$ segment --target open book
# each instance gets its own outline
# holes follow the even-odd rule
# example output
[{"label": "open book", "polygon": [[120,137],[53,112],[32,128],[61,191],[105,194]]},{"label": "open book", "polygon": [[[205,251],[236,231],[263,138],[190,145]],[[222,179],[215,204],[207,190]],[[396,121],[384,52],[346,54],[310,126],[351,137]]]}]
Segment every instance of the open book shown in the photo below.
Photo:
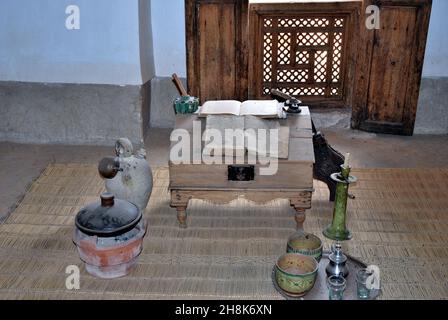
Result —
[{"label": "open book", "polygon": [[[283,159],[287,159],[289,152],[289,135],[290,131],[288,126],[281,126],[279,120],[271,119],[264,119],[254,116],[244,116],[244,117],[229,115],[208,115],[206,121],[205,144],[203,150],[204,155],[216,156],[215,151],[221,150],[220,155],[231,154],[239,154],[240,151],[244,154],[266,156]],[[245,131],[242,139],[234,139],[234,137],[226,135],[226,129],[233,130],[239,129]],[[269,130],[278,129],[278,135],[277,148],[271,148],[271,144]],[[259,144],[258,136],[259,132],[258,129],[265,129],[265,144]],[[220,131],[221,141],[216,142],[213,130]]]},{"label": "open book", "polygon": [[204,103],[199,112],[199,116],[216,115],[228,115],[243,116],[247,115],[258,116],[266,118],[284,118],[283,104],[278,102],[277,100],[250,100],[243,102],[232,100],[218,100],[214,101],[208,101]]}]

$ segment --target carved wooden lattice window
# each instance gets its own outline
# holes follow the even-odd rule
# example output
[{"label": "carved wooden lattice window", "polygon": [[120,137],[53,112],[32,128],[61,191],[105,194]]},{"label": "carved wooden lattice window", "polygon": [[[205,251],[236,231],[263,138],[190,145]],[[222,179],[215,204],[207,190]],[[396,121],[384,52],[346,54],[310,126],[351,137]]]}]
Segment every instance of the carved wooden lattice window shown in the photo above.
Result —
[{"label": "carved wooden lattice window", "polygon": [[[277,4],[263,5],[259,4],[251,6],[251,40],[254,47],[251,69],[252,77],[250,92],[252,98],[265,98],[269,97],[271,89],[276,89],[293,96],[297,97],[306,102],[319,102],[315,105],[342,106],[346,101],[349,93],[346,87],[347,74],[352,68],[347,67],[347,57],[353,47],[348,43],[353,32],[353,13],[357,5],[349,2],[345,9],[339,4],[314,4],[315,8],[308,4],[303,4],[308,12],[302,13],[295,3],[284,10],[278,9],[283,7]],[[297,11],[292,14],[290,8]],[[336,9],[328,8],[332,6]]]},{"label": "carved wooden lattice window", "polygon": [[287,94],[300,97],[304,96],[341,97],[343,84],[341,70],[344,51],[344,32],[345,18],[326,17],[304,18],[293,18],[265,17],[263,23],[263,94],[268,96],[272,88],[279,89]]}]

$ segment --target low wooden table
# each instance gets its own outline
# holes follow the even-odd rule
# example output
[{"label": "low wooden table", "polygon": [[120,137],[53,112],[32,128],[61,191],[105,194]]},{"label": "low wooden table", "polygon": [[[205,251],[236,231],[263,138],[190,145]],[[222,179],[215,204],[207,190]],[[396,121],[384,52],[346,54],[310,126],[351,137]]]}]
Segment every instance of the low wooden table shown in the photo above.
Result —
[{"label": "low wooden table", "polygon": [[[288,159],[278,159],[278,170],[276,174],[271,176],[265,176],[258,174],[262,165],[258,163],[254,165],[254,179],[250,181],[229,181],[228,172],[229,164],[206,164],[202,162],[198,164],[174,164],[170,159],[169,166],[170,181],[169,188],[171,195],[171,207],[177,208],[177,217],[180,227],[186,228],[187,224],[187,207],[190,199],[199,199],[221,204],[228,203],[235,199],[242,197],[260,204],[269,202],[276,199],[289,199],[291,205],[296,211],[295,218],[298,228],[303,228],[306,210],[310,208],[313,189],[313,171],[314,157],[311,120],[308,108],[304,107],[301,114],[295,115],[288,115],[287,119],[278,120],[282,126],[289,126],[290,130],[289,147],[289,154]],[[205,118],[200,118],[196,115],[177,115],[175,129],[186,129],[192,137],[193,121],[200,121],[202,133],[205,128]],[[242,162],[231,164],[235,167],[247,165],[247,159]],[[173,141],[171,148],[177,143]]]}]

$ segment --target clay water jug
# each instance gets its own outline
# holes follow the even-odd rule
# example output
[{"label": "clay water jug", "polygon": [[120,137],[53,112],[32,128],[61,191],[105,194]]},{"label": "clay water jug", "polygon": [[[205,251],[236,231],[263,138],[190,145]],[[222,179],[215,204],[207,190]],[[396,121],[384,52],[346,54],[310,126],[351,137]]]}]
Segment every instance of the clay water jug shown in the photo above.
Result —
[{"label": "clay water jug", "polygon": [[133,146],[129,139],[125,138],[120,138],[115,145],[115,157],[107,157],[102,159],[99,164],[98,169],[101,176],[106,179],[106,187],[107,191],[113,194],[116,198],[128,201],[136,205],[143,213],[148,203],[152,191],[153,181],[152,172],[149,164],[146,158],[146,153],[144,149],[140,149],[135,155],[133,152]]}]

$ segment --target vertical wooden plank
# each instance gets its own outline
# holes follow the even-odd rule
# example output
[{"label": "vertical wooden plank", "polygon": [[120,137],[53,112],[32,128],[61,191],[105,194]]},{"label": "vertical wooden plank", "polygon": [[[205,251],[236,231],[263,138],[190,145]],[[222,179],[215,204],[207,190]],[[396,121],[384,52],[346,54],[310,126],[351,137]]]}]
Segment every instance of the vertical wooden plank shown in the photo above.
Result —
[{"label": "vertical wooden plank", "polygon": [[261,18],[256,9],[256,6],[252,5],[249,8],[249,46],[248,51],[249,55],[248,62],[248,99],[257,99],[259,94],[258,92],[261,87],[261,82],[263,77],[263,73],[260,67],[263,63],[261,59],[262,59],[262,50],[260,42],[262,21]]},{"label": "vertical wooden plank", "polygon": [[[374,37],[374,31],[367,29],[363,19],[359,19],[361,20],[357,28],[359,35],[359,42],[357,46],[357,61],[353,93],[352,112],[351,127],[355,129],[359,129],[361,124],[367,117],[367,109],[368,93],[371,69],[371,62]],[[373,0],[364,0],[361,12],[365,13],[367,7],[373,4]]]},{"label": "vertical wooden plank", "polygon": [[372,58],[372,72],[370,80],[370,87],[367,106],[368,112],[368,120],[388,122],[402,124],[405,110],[405,103],[407,87],[407,81],[402,81],[408,78],[410,65],[412,58],[410,54],[413,50],[413,46],[416,33],[415,24],[417,17],[417,11],[415,7],[404,8],[398,7],[394,8],[390,7],[382,11],[381,17],[382,29],[376,31]]},{"label": "vertical wooden plank", "polygon": [[238,0],[236,6],[235,11],[236,37],[236,87],[235,91],[237,100],[244,101],[249,98],[248,70],[249,50],[249,0]]},{"label": "vertical wooden plank", "polygon": [[[280,34],[277,32],[273,32],[273,38],[272,36],[273,41],[272,46],[272,78],[273,88],[270,89],[279,89],[277,88],[278,80],[278,74],[277,70],[278,62],[278,42]],[[279,26],[278,25],[278,18],[273,18],[272,21],[272,25],[275,27]],[[262,41],[262,39],[259,40]],[[262,68],[262,63],[261,66]]]},{"label": "vertical wooden plank", "polygon": [[[327,57],[326,74],[326,82],[325,93],[325,97],[328,98],[331,96],[331,92],[332,74],[333,65],[334,51],[333,52],[334,45],[335,33],[330,31],[331,32],[328,32],[329,37],[328,38],[328,44],[329,48]],[[335,24],[336,19],[333,17],[329,19],[330,23],[330,26],[334,26]],[[342,61],[341,63],[341,69],[342,67]],[[342,79],[339,80],[342,82]],[[345,32],[342,33],[345,34]]]},{"label": "vertical wooden plank", "polygon": [[311,84],[314,83],[315,71],[316,52],[316,50],[315,49],[311,49],[308,51],[310,55],[309,58],[310,66],[311,66],[308,71],[308,79],[307,84]]},{"label": "vertical wooden plank", "polygon": [[200,31],[199,40],[199,63],[198,67],[199,87],[199,96],[202,103],[208,100],[215,100],[220,96],[222,86],[216,84],[217,77],[222,76],[221,72],[220,45],[219,41],[220,35],[219,31],[220,6],[213,4],[208,5],[201,5],[198,20],[198,27]]},{"label": "vertical wooden plank", "polygon": [[361,14],[362,6],[358,5],[352,14],[346,16],[346,22],[344,27],[345,31],[343,35],[343,41],[345,44],[344,52],[342,55],[341,72],[345,77],[341,86],[342,94],[345,98],[344,100],[345,106],[351,107],[353,105],[354,97],[355,72],[358,65],[357,56],[358,49],[357,47],[360,42],[359,27],[360,24],[364,24],[364,18],[361,19]]},{"label": "vertical wooden plank", "polygon": [[297,57],[297,53],[298,49],[297,46],[298,33],[294,31],[291,31],[291,43],[290,62],[290,66],[292,67],[296,67],[297,65],[296,61]]},{"label": "vertical wooden plank", "polygon": [[248,96],[248,56],[247,52],[248,30],[248,0],[186,0],[185,4],[186,9],[187,63],[188,88],[190,93],[200,98],[201,103],[211,99],[235,99],[246,100]]},{"label": "vertical wooden plank", "polygon": [[219,25],[218,33],[219,37],[219,54],[221,68],[220,73],[216,75],[217,79],[212,78],[209,80],[218,80],[213,85],[219,84],[219,77],[222,77],[222,86],[220,94],[214,99],[236,99],[238,98],[236,78],[237,58],[236,53],[237,49],[236,26],[236,20],[237,6],[234,4],[222,4],[221,7],[220,14],[217,18]]},{"label": "vertical wooden plank", "polygon": [[196,36],[198,32],[196,14],[196,0],[185,0],[185,4],[186,38],[186,46],[187,68],[187,89],[190,95],[197,96],[199,95],[199,87],[197,83],[198,76],[196,72],[196,49],[197,45]]}]

